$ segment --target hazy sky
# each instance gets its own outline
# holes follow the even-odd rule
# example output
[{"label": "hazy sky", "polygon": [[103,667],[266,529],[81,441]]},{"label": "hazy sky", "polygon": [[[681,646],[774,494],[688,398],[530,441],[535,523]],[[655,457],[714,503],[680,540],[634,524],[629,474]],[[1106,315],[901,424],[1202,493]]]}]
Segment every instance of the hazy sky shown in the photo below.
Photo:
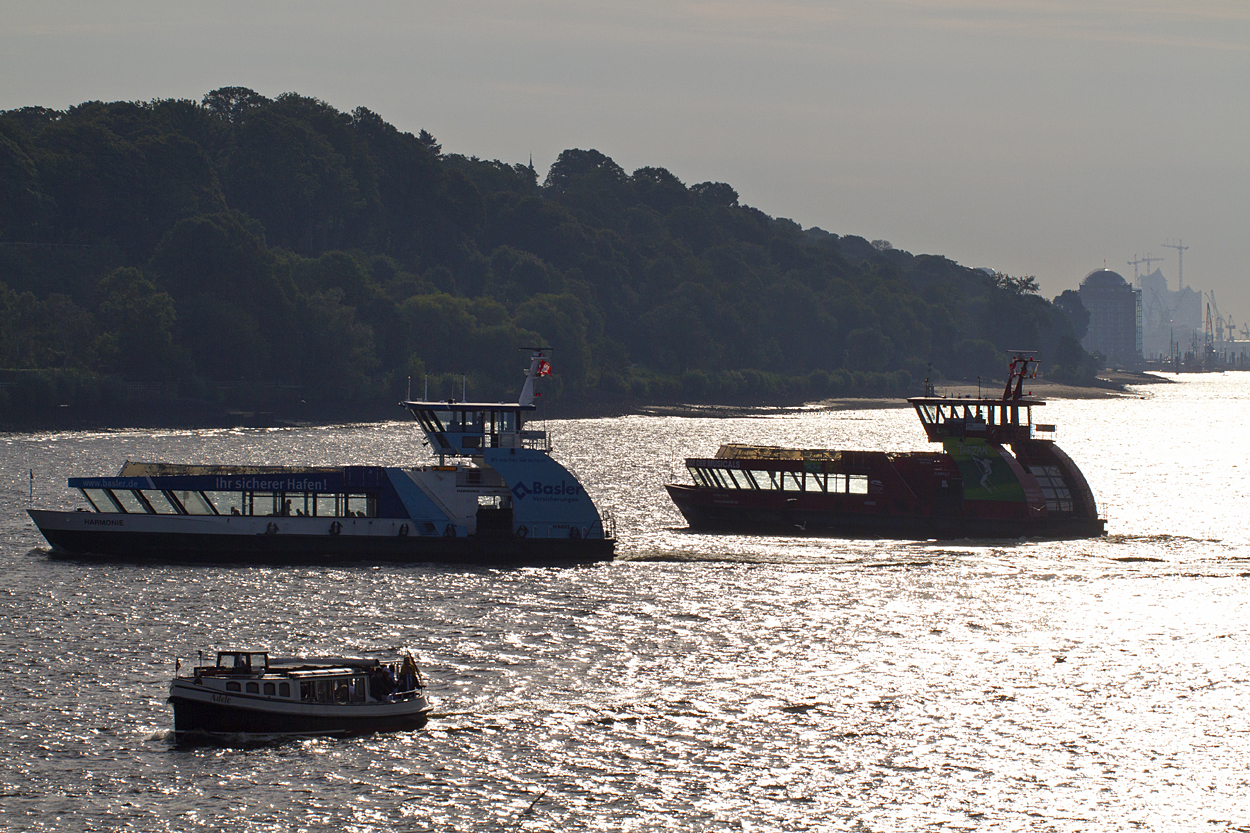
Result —
[{"label": "hazy sky", "polygon": [[596,148],[630,171],[642,166],[664,166],[688,184],[709,180],[729,182],[747,205],[836,233],[888,239],[897,247],[1038,278],[1047,297],[1076,286],[1087,272],[1105,265],[1132,279],[1134,255],[1155,254],[1176,289],[1178,252],[1161,244],[1183,238],[1185,284],[1214,291],[1223,314],[1250,320],[1247,236],[1250,196],[1250,6],[1246,0],[839,0],[832,2],[521,0],[369,2],[302,0],[180,3],[113,0],[0,1],[0,110],[35,104],[59,109],[88,100],[198,99],[214,88],[238,84],[272,97],[289,90],[324,100],[343,111],[365,105],[402,130],[428,129],[448,151],[517,163],[532,157],[541,176],[563,148]]}]

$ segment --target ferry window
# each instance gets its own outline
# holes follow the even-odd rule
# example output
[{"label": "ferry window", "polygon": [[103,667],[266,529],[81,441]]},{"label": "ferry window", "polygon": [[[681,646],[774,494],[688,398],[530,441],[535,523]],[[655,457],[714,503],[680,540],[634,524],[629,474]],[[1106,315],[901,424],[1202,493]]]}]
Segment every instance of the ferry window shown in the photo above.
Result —
[{"label": "ferry window", "polygon": [[206,491],[202,493],[216,509],[217,513],[221,515],[236,515],[244,513],[243,504],[243,493],[232,491]]},{"label": "ferry window", "polygon": [[362,494],[351,494],[346,496],[347,510],[347,515],[355,517],[368,517],[368,500],[366,495]]},{"label": "ferry window", "polygon": [[329,680],[317,680],[315,683],[315,702],[326,703],[333,702],[332,698],[333,694],[332,687],[332,682]]},{"label": "ferry window", "polygon": [[157,514],[180,514],[174,506],[169,499],[163,492],[154,490],[143,490],[143,495],[146,499],[148,503]]},{"label": "ferry window", "polygon": [[516,414],[511,412],[503,412],[498,414],[498,430],[501,432],[512,432],[516,430]]},{"label": "ferry window", "polygon": [[215,514],[211,504],[199,491],[174,491],[173,494],[175,498],[183,507],[188,514],[197,515],[211,515]]},{"label": "ferry window", "polygon": [[733,488],[730,484],[728,476],[721,470],[711,468],[706,470],[706,475],[715,483],[718,488]]},{"label": "ferry window", "polygon": [[798,491],[802,490],[802,473],[790,472],[781,472],[781,488],[784,490],[791,490]]},{"label": "ferry window", "polygon": [[848,492],[852,494],[868,494],[868,479],[867,475],[860,475],[852,474],[847,476],[848,482]]},{"label": "ferry window", "polygon": [[259,693],[259,684],[256,682],[248,682],[246,685],[246,691],[249,693]]},{"label": "ferry window", "polygon": [[272,516],[280,514],[279,509],[279,494],[271,492],[253,492],[245,494],[246,508],[243,514],[248,514],[256,516]]},{"label": "ferry window", "polygon": [[1047,508],[1050,512],[1071,512],[1073,508],[1073,503],[1070,492],[1058,468],[1053,466],[1030,466],[1029,470],[1036,478],[1044,496]]},{"label": "ferry window", "polygon": [[145,514],[149,512],[148,508],[133,490],[116,489],[111,491],[114,496],[121,505],[126,513],[137,514]]},{"label": "ferry window", "polygon": [[306,681],[301,681],[300,686],[300,696],[302,701],[310,701],[312,697],[312,687],[310,682]]},{"label": "ferry window", "polygon": [[728,474],[732,477],[737,488],[745,489],[749,489],[753,486],[745,473],[740,470],[732,469],[727,469]]},{"label": "ferry window", "polygon": [[806,491],[825,491],[825,475],[820,473],[806,472]]},{"label": "ferry window", "polygon": [[333,494],[320,493],[315,495],[315,515],[318,517],[333,517],[339,514],[337,506],[337,496]]},{"label": "ferry window", "polygon": [[102,489],[82,489],[83,494],[98,512],[104,512],[113,513],[121,511],[120,507],[107,491]]},{"label": "ferry window", "polygon": [[228,681],[227,684],[227,690],[237,692],[241,691],[241,687],[239,682],[235,681]]},{"label": "ferry window", "polygon": [[264,694],[268,696],[273,696],[276,692],[276,687],[274,683],[270,682],[266,682],[264,685]]},{"label": "ferry window", "polygon": [[350,681],[350,701],[353,703],[365,703],[366,695],[365,677],[353,677]]},{"label": "ferry window", "polygon": [[284,682],[279,684],[278,691],[279,696],[289,698],[291,695],[291,689],[289,683]]},{"label": "ferry window", "polygon": [[701,470],[690,466],[689,471],[697,487],[698,486],[706,487],[709,485],[703,477]]}]

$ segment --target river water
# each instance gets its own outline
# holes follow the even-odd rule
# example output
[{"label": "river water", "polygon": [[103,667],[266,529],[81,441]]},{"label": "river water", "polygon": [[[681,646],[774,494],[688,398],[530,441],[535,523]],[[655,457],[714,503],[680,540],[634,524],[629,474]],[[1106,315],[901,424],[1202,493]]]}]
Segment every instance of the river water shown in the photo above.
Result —
[{"label": "river water", "polygon": [[[414,464],[425,453],[411,423],[272,430],[130,431],[0,435],[0,827],[6,830],[267,831],[760,830],[1250,830],[1250,606],[1250,431],[1250,373],[1225,373],[1139,388],[1137,399],[1050,402],[1036,419],[1059,423],[1058,443],[1081,465],[1108,520],[1109,536],[1095,541],[889,542],[690,535],[663,490],[686,456],[710,456],[722,441],[906,450],[926,447],[915,414],[905,409],[782,412],[738,419],[646,417],[549,422],[558,455],[616,517],[621,541],[618,561],[588,568],[499,570],[430,567],[274,568],[96,565],[50,559],[26,515],[31,471],[36,505],[75,507],[67,476],[113,474],[124,460],[275,464]],[[172,715],[164,699],[175,661],[226,646],[267,648],[278,654],[339,654],[411,649],[429,677],[437,715],[423,731],[343,740],[288,740],[234,748],[183,748],[171,743]]]}]

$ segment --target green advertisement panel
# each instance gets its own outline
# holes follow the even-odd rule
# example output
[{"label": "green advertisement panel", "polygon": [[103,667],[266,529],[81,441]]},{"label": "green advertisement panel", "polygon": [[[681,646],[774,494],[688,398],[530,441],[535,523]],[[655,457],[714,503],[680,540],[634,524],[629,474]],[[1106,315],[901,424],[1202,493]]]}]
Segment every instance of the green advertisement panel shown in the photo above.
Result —
[{"label": "green advertisement panel", "polygon": [[998,448],[987,444],[983,438],[946,438],[943,442],[944,450],[954,459],[960,470],[963,481],[964,500],[978,501],[1026,502],[1025,493],[1015,473]]}]

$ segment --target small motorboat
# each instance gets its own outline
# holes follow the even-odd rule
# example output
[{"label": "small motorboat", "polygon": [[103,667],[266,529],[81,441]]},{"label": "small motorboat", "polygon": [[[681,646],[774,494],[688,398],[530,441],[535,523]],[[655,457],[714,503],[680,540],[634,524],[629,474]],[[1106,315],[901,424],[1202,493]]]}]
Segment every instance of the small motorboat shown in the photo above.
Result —
[{"label": "small motorboat", "polygon": [[183,674],[179,665],[168,698],[174,709],[175,731],[208,733],[349,735],[417,729],[425,726],[431,709],[419,669],[410,654],[390,663],[374,659],[338,657],[270,657],[267,651],[225,650],[217,652],[216,665],[196,665],[190,674]]}]

